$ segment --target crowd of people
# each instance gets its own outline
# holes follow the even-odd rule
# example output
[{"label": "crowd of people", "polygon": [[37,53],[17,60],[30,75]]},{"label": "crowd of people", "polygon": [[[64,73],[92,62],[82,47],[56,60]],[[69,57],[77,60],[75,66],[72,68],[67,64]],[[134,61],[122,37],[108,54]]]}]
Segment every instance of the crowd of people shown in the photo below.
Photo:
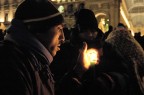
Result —
[{"label": "crowd of people", "polygon": [[74,13],[75,19],[75,23],[74,27],[70,29],[66,28],[62,14],[60,13],[52,2],[47,0],[25,0],[17,8],[10,26],[6,29],[4,37],[1,39],[0,44],[0,93],[3,95],[144,95],[144,60],[143,39],[139,40],[138,35],[133,37],[131,33],[122,23],[118,23],[117,27],[109,26],[109,30],[104,33],[98,28],[98,24],[97,20],[93,11],[89,9],[83,8],[79,10]]}]

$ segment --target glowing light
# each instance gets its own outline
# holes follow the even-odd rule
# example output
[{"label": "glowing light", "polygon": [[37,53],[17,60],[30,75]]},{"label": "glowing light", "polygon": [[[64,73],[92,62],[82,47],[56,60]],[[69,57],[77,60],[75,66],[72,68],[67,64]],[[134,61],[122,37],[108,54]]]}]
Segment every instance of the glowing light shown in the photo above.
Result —
[{"label": "glowing light", "polygon": [[60,5],[58,9],[59,11],[59,12],[63,13],[64,11],[64,6]]},{"label": "glowing light", "polygon": [[132,36],[134,36],[134,31],[132,29],[131,32]]},{"label": "glowing light", "polygon": [[94,16],[96,17],[103,15],[106,16],[106,14],[104,13],[99,13]]},{"label": "glowing light", "polygon": [[88,49],[87,52],[87,56],[92,66],[94,64],[98,64],[98,58],[99,60],[98,55],[98,51],[96,49],[90,48],[92,49]]},{"label": "glowing light", "polygon": [[121,6],[120,8],[120,12],[124,20],[128,27],[129,29],[130,27],[130,25],[128,20]]},{"label": "glowing light", "polygon": [[4,19],[2,18],[1,17],[0,22],[4,22]]}]

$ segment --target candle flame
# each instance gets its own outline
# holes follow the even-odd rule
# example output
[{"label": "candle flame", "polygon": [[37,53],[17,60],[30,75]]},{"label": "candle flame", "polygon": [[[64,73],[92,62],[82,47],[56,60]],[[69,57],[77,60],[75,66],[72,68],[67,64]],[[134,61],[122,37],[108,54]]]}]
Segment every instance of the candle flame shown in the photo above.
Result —
[{"label": "candle flame", "polygon": [[96,49],[92,48],[90,49],[88,49],[87,52],[87,56],[92,66],[92,64],[98,64],[98,59],[99,61],[98,55],[98,51]]}]

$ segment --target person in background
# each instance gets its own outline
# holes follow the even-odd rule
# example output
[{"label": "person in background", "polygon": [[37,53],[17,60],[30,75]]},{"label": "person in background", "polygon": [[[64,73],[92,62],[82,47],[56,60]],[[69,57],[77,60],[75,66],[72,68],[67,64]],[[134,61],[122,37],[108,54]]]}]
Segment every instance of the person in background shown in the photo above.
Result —
[{"label": "person in background", "polygon": [[[98,64],[100,60],[99,60],[101,55],[102,55],[103,37],[104,35],[100,29],[98,27],[97,20],[93,11],[89,9],[81,9],[75,13],[75,18],[76,22],[75,23],[74,28],[71,29],[70,42],[68,43],[64,43],[61,47],[61,52],[60,50],[54,58],[53,64],[50,66],[52,71],[53,72],[55,76],[54,77],[56,81],[56,88],[60,89],[56,91],[57,93],[57,95],[72,95],[78,94],[79,90],[78,89],[80,85],[73,86],[73,88],[68,89],[68,85],[71,85],[70,82],[67,82],[67,86],[63,85],[64,86],[58,86],[63,82],[62,80],[65,75],[72,71],[76,64],[77,59],[80,47],[81,49],[84,41],[85,42],[86,42],[88,46],[88,50],[89,49],[93,48],[97,50],[98,54]],[[80,80],[79,78],[78,80]],[[71,83],[73,83],[72,81]],[[61,64],[58,64],[59,63]]]},{"label": "person in background", "polygon": [[[102,56],[102,50],[103,38],[104,34],[102,32],[98,27],[97,23],[97,19],[95,17],[94,12],[89,9],[82,9],[80,10],[75,12],[75,19],[76,21],[74,26],[75,27],[70,29],[71,32],[70,37],[70,42],[68,43],[64,43],[61,47],[61,51],[58,52],[58,53],[54,58],[53,64],[51,66],[52,72],[54,73],[56,81],[57,80],[61,79],[61,77],[67,72],[71,70],[72,70],[75,65],[75,62],[79,52],[79,50],[82,46],[82,44],[84,41],[87,42],[88,46],[88,48],[96,48],[98,51],[100,56],[101,54]],[[59,63],[61,64],[56,64]]]},{"label": "person in background", "polygon": [[142,35],[141,37],[141,32],[138,32],[134,34],[134,37],[139,43],[142,47],[144,50],[144,41]]},{"label": "person in background", "polygon": [[66,23],[63,28],[64,35],[65,37],[65,43],[68,42],[69,42],[70,38],[70,34],[71,32],[67,26],[66,27]]},{"label": "person in background", "polygon": [[124,25],[124,24],[119,22],[116,28],[118,30],[123,30],[128,28]]},{"label": "person in background", "polygon": [[[0,91],[1,95],[55,95],[55,89],[54,87],[55,83],[53,77],[53,75],[49,67],[51,63],[53,60],[53,58],[60,49],[61,44],[63,43],[65,39],[63,31],[63,24],[64,20],[62,15],[49,0],[25,0],[20,4],[16,10],[14,17],[14,18],[11,23],[11,26],[5,31],[7,32],[4,39],[0,44]],[[80,71],[82,72],[81,74],[86,71],[85,66],[84,68],[85,61],[84,57],[87,49],[87,45],[88,44],[84,43],[78,58],[77,63],[79,63],[73,71],[78,71],[74,73],[76,74]],[[73,77],[72,75],[71,78]]]},{"label": "person in background", "polygon": [[0,40],[1,42],[4,38],[4,34],[2,29],[0,29]]},{"label": "person in background", "polygon": [[103,55],[101,61],[99,65],[95,65],[94,70],[88,70],[83,76],[82,81],[83,87],[82,94],[79,95],[144,95],[144,53],[143,49],[140,45],[131,34],[129,31],[124,28],[120,28],[118,27],[117,29],[111,32],[105,41],[104,45],[103,46]]},{"label": "person in background", "polygon": [[106,39],[109,34],[113,31],[113,26],[111,25],[109,25],[109,30],[108,31],[104,33],[104,39]]},{"label": "person in background", "polygon": [[2,29],[3,34],[6,29],[6,27],[4,23],[4,22],[0,22],[0,29]]}]

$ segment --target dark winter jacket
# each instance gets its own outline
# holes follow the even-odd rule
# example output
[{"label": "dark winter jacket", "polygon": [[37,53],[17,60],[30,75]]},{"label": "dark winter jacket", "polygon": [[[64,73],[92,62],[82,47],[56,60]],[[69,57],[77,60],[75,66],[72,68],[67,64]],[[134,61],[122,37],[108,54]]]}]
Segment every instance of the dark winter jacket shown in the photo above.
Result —
[{"label": "dark winter jacket", "polygon": [[4,41],[0,43],[0,94],[3,95],[54,95],[54,82],[49,66],[53,58],[52,57],[49,52],[34,36],[29,33],[25,27],[21,22],[17,20],[13,20],[12,23],[12,24],[8,30],[6,35]]},{"label": "dark winter jacket", "polygon": [[144,95],[144,52],[142,48],[139,44],[132,36],[128,31],[124,30],[118,31],[120,30],[118,30],[111,32],[111,33],[106,40],[104,45],[103,48],[103,53],[102,62],[98,65],[93,67],[86,73],[85,74],[83,78],[83,89],[82,91],[83,95]]}]

